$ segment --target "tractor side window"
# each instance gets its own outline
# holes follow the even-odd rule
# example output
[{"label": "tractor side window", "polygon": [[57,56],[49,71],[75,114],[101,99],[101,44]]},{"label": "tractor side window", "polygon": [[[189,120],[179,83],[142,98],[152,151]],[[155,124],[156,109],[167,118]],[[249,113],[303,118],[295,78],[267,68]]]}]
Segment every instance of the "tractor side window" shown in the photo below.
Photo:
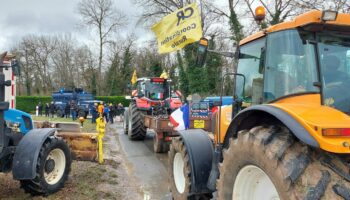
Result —
[{"label": "tractor side window", "polygon": [[237,73],[243,74],[246,78],[243,92],[243,78],[236,76],[236,90],[238,97],[244,100],[244,102],[250,103],[254,105],[255,104],[262,104],[263,78],[263,72],[259,69],[260,61],[262,50],[265,45],[265,38],[248,43],[240,47],[240,53],[238,63]]},{"label": "tractor side window", "polygon": [[288,30],[269,34],[267,40],[267,45],[266,60],[264,82],[264,102],[268,102],[287,95],[319,92],[319,89],[313,83],[318,81],[317,72],[315,50],[315,45],[308,42],[313,40],[314,36],[309,33],[296,30]]}]

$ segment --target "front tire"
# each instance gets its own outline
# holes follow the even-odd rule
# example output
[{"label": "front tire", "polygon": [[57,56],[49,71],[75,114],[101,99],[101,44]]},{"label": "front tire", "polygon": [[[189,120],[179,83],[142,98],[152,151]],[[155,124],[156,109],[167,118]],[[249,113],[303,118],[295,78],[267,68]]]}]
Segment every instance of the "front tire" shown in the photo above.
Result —
[{"label": "front tire", "polygon": [[187,200],[190,192],[191,179],[190,176],[191,170],[190,166],[188,153],[186,148],[181,137],[177,138],[174,138],[170,146],[170,151],[168,152],[169,164],[169,171],[168,169],[170,180],[170,190],[172,194],[174,200]]},{"label": "front tire", "polygon": [[71,165],[71,156],[69,148],[67,144],[61,139],[55,137],[51,137],[44,143],[40,151],[37,163],[36,170],[36,177],[32,180],[20,180],[21,187],[27,192],[33,195],[46,195],[54,193],[61,189],[68,177],[70,171]]},{"label": "front tire", "polygon": [[223,153],[223,162],[220,166],[220,177],[217,183],[218,199],[222,200],[233,199],[237,200],[274,199],[292,200],[297,199],[305,199],[309,200],[320,199],[342,199],[335,192],[334,188],[337,183],[348,187],[349,183],[325,166],[321,164],[320,160],[327,154],[325,152],[312,149],[298,141],[290,132],[287,128],[274,126],[266,127],[259,126],[248,130],[239,131],[237,138],[231,139],[229,147]]}]

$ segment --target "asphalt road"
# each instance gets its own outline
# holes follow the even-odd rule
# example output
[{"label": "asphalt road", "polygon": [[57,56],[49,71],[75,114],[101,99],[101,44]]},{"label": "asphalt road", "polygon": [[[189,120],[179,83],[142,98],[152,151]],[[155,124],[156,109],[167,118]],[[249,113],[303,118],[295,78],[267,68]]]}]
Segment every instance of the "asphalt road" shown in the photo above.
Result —
[{"label": "asphalt road", "polygon": [[146,139],[143,141],[130,141],[127,135],[124,134],[122,128],[122,123],[116,123],[118,124],[111,125],[117,132],[119,140],[121,152],[123,153],[125,158],[128,163],[128,169],[136,178],[144,195],[144,200],[148,200],[152,199],[159,200],[165,200],[172,199],[168,188],[168,177],[167,166],[168,164],[167,153],[159,154],[153,152],[153,135],[154,135],[152,131],[148,131]]}]

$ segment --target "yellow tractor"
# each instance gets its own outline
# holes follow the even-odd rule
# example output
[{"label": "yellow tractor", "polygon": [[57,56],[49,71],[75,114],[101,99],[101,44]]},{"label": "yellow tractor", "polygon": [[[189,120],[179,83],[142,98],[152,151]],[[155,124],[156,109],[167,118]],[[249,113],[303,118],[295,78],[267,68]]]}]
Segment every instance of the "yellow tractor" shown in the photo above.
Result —
[{"label": "yellow tractor", "polygon": [[[292,21],[277,24],[244,39],[240,42],[234,57],[238,63],[235,72],[231,74],[235,78],[234,89],[234,102],[232,106],[223,108],[217,112],[214,142],[209,138],[207,133],[201,130],[187,130],[179,132],[180,137],[173,139],[169,153],[169,164],[170,188],[174,199],[201,199],[212,198],[214,192],[216,199],[252,200],[261,199],[350,199],[350,82],[350,14],[344,14],[331,11],[311,11],[298,16]],[[207,51],[207,41],[201,40],[198,52],[204,55]]]}]

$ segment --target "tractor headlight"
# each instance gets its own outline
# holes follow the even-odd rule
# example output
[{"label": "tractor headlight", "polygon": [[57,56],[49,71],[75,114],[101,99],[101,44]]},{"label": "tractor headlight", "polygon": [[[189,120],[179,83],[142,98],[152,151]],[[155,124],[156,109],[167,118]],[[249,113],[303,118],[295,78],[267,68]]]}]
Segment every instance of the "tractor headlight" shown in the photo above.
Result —
[{"label": "tractor headlight", "polygon": [[321,20],[324,21],[335,21],[337,17],[338,12],[336,11],[326,10],[322,12],[322,15]]}]

